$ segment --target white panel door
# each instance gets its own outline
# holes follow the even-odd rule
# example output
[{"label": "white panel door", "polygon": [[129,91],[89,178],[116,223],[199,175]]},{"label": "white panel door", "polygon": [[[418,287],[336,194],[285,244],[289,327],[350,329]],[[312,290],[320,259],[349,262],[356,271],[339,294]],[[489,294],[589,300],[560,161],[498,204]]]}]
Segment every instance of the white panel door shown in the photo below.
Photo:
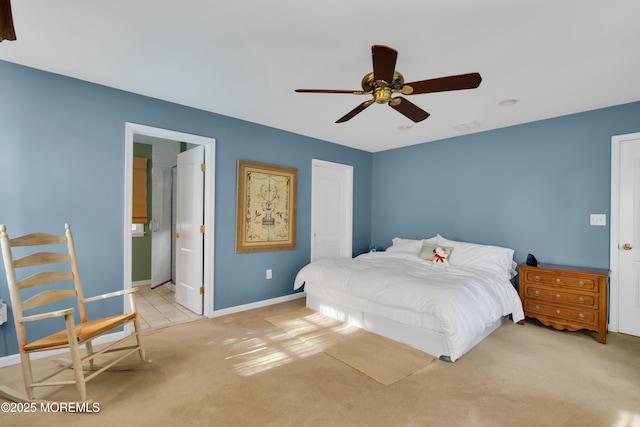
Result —
[{"label": "white panel door", "polygon": [[352,257],[352,222],[353,208],[352,204],[353,184],[353,167],[351,166],[317,160],[313,160],[312,167],[312,236],[311,261],[332,257]]},{"label": "white panel door", "polygon": [[176,301],[197,314],[203,314],[203,269],[204,235],[201,231],[204,221],[203,209],[204,205],[204,173],[200,167],[204,162],[204,146],[198,146],[182,153],[178,154],[177,173],[176,237]]},{"label": "white panel door", "polygon": [[620,149],[620,204],[619,208],[620,226],[618,244],[619,256],[619,332],[640,336],[640,138],[621,142]]}]

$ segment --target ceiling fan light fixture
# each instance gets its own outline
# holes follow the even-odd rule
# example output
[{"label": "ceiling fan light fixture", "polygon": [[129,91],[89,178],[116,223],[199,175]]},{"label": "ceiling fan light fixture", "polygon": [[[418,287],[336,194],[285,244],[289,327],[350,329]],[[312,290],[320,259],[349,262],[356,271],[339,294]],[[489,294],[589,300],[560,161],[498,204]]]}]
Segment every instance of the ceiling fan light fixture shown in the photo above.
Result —
[{"label": "ceiling fan light fixture", "polygon": [[12,15],[11,10],[10,0],[0,0],[0,42],[7,40],[16,40],[16,35],[13,23]]}]

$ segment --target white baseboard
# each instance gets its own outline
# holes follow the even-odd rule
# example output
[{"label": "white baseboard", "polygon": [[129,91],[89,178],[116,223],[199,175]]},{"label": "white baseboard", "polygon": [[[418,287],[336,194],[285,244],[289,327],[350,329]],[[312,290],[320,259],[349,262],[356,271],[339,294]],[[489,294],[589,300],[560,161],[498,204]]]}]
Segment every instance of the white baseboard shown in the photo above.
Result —
[{"label": "white baseboard", "polygon": [[132,287],[136,287],[140,286],[151,285],[151,280],[150,279],[146,280],[132,281]]},{"label": "white baseboard", "polygon": [[301,292],[293,294],[267,300],[260,301],[253,303],[217,310],[214,311],[211,317],[213,318],[236,313],[264,307],[276,304],[294,300],[306,297],[306,292]]}]

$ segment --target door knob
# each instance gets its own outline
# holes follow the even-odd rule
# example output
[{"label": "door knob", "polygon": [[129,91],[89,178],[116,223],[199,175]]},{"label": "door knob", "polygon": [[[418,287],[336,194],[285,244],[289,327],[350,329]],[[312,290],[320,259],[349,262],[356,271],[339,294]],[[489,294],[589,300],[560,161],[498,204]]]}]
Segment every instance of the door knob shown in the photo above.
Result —
[{"label": "door knob", "polygon": [[632,249],[632,245],[630,243],[626,243],[623,245],[623,249],[627,251]]}]

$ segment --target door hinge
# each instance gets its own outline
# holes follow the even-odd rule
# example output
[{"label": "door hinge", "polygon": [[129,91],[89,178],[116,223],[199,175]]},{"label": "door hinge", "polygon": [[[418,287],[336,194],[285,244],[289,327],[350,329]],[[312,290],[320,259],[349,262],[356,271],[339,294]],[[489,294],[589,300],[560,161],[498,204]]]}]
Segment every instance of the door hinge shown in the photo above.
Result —
[{"label": "door hinge", "polygon": [[206,165],[205,163],[201,163],[201,166],[200,167],[202,172],[205,172],[206,170]]},{"label": "door hinge", "polygon": [[201,233],[205,233],[205,226],[203,225],[200,226],[200,231]]},{"label": "door hinge", "polygon": [[200,290],[200,295],[204,295],[204,287],[200,287],[199,292]]}]

